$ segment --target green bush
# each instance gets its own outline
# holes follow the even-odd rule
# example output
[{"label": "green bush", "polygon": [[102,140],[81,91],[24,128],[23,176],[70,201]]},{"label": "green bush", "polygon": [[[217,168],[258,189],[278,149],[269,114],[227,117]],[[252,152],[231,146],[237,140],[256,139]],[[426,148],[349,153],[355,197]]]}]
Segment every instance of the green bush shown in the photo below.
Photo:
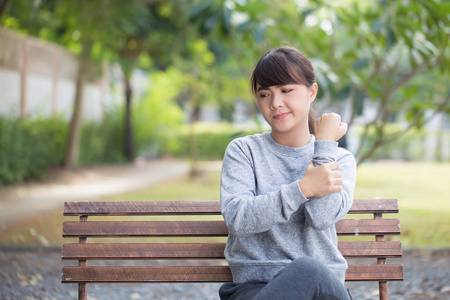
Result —
[{"label": "green bush", "polygon": [[41,177],[47,168],[62,164],[64,157],[67,132],[67,124],[62,120],[58,118],[29,120],[23,120],[0,117],[0,185],[16,182],[20,182],[32,177]]},{"label": "green bush", "polygon": [[144,96],[136,101],[133,106],[133,127],[135,140],[136,152],[137,156],[144,156],[150,158],[161,156],[164,149],[163,141],[167,140],[165,136],[177,131],[183,123],[184,116],[182,110],[175,100],[180,92],[182,75],[176,68],[171,68],[164,72],[154,72],[150,75],[151,80],[148,85],[147,90]]},{"label": "green bush", "polygon": [[119,113],[112,113],[106,115],[105,119],[100,123],[91,122],[83,124],[80,142],[79,165],[95,165],[111,163],[117,163],[127,161],[124,155],[123,128]]},{"label": "green bush", "polygon": [[[255,131],[249,130],[240,130],[235,128],[230,124],[226,123],[218,124],[209,124],[196,124],[194,132],[195,132],[195,139],[199,154],[199,160],[218,160],[223,158],[227,146],[235,138],[255,133]],[[164,136],[162,143],[166,154],[180,158],[186,158],[190,157],[190,146],[189,129],[186,125],[183,129],[177,132],[171,132]]]}]

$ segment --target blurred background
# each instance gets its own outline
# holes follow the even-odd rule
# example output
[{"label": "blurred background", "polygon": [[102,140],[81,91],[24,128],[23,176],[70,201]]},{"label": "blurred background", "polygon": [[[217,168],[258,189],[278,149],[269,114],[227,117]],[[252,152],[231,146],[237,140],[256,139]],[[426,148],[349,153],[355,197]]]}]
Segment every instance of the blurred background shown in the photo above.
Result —
[{"label": "blurred background", "polygon": [[[61,242],[62,202],[69,200],[195,200],[218,199],[221,161],[228,142],[237,137],[269,130],[259,113],[251,92],[249,78],[256,63],[263,53],[280,46],[295,46],[312,59],[319,87],[319,96],[315,103],[317,114],[335,111],[349,124],[349,132],[339,144],[354,153],[358,162],[357,198],[399,198],[403,247],[418,249],[450,249],[450,178],[450,2],[435,0],[366,0],[264,0],[131,0],[127,1],[25,0],[0,0],[0,245],[11,247],[22,245],[58,246]],[[27,286],[43,278],[17,276]],[[445,284],[435,289],[441,293],[443,289],[450,293],[450,287]]]}]

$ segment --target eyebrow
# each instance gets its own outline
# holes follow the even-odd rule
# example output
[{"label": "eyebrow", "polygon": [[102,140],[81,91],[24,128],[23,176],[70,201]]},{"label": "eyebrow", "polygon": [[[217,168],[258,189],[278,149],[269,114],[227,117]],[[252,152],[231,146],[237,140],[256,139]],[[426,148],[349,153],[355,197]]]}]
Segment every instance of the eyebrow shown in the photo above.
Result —
[{"label": "eyebrow", "polygon": [[258,92],[261,90],[269,90],[269,88],[268,87],[264,87],[262,86],[258,88],[257,91]]}]

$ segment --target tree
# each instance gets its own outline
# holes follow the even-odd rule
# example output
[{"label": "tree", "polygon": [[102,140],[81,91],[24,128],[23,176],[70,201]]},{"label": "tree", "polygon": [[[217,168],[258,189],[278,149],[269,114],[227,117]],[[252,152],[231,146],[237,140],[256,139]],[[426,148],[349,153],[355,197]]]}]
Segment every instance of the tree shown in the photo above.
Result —
[{"label": "tree", "polygon": [[152,2],[147,4],[137,0],[124,2],[115,0],[107,2],[91,1],[81,4],[75,0],[65,1],[49,0],[30,3],[18,0],[8,6],[8,18],[14,18],[16,22],[10,22],[18,25],[14,28],[28,33],[63,45],[75,54],[79,59],[79,64],[73,110],[67,144],[67,150],[65,162],[65,167],[73,167],[77,165],[82,115],[82,103],[83,85],[87,80],[97,77],[101,74],[101,64],[103,60],[118,61],[123,69],[124,77],[126,112],[125,117],[125,156],[130,159],[134,158],[134,152],[131,123],[131,105],[132,91],[129,79],[134,68],[144,48],[145,43],[149,38],[149,30],[154,28],[158,20],[148,18],[155,4]]},{"label": "tree", "polygon": [[[317,102],[322,109],[343,101],[350,101],[351,113],[347,121],[351,127],[356,117],[361,114],[367,101],[376,103],[378,108],[374,118],[365,122],[360,144],[356,155],[359,163],[371,158],[381,146],[395,140],[412,128],[420,128],[427,121],[424,117],[424,109],[440,112],[449,112],[449,90],[448,86],[450,67],[449,35],[450,27],[449,15],[450,5],[442,1],[411,0],[407,1],[380,1],[364,2],[351,0],[342,2],[311,1],[305,5],[283,0],[274,5],[269,1],[228,1],[224,4],[220,1],[210,0],[199,3],[197,15],[202,16],[199,26],[207,32],[216,32],[212,37],[227,41],[232,49],[236,59],[246,62],[252,60],[252,65],[262,53],[261,49],[275,47],[285,44],[296,46],[312,58],[321,91],[321,100]],[[391,134],[386,131],[389,117],[400,112],[406,112],[408,125],[402,130]],[[423,86],[415,79],[431,77],[438,79],[433,85]],[[232,25],[227,27],[218,21],[226,18],[231,20],[223,23]],[[375,136],[370,143],[368,137],[369,133]],[[435,94],[429,93],[432,87]],[[256,49],[260,54],[254,55]]]},{"label": "tree", "polygon": [[[323,68],[330,76],[323,78],[328,89],[325,93],[329,102],[347,98],[351,105],[351,113],[348,121],[350,126],[361,112],[366,101],[376,102],[377,110],[374,119],[365,121],[363,131],[356,156],[359,163],[371,158],[381,146],[394,141],[411,129],[422,127],[427,120],[423,117],[426,109],[436,112],[450,112],[449,88],[434,89],[434,95],[424,93],[432,86],[423,84],[418,85],[416,78],[435,77],[436,71],[440,73],[440,80],[436,77],[438,86],[445,86],[449,79],[450,70],[449,37],[450,22],[448,15],[450,7],[442,2],[414,0],[408,2],[396,1],[380,1],[373,5],[362,6],[355,2],[350,7],[338,7],[330,5],[321,8],[327,12],[332,27],[327,40],[328,44],[327,51],[321,53]],[[407,127],[394,133],[388,133],[387,126],[391,116],[402,112],[406,114]],[[374,135],[373,141],[369,142],[368,134]]]}]

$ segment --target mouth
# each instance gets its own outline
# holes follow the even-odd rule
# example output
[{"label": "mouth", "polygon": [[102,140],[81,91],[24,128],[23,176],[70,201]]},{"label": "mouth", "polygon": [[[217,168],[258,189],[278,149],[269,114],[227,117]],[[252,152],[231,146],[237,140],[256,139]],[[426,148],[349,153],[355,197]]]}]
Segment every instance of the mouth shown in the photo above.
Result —
[{"label": "mouth", "polygon": [[272,118],[277,119],[283,119],[289,115],[289,113],[281,113],[276,115]]}]

